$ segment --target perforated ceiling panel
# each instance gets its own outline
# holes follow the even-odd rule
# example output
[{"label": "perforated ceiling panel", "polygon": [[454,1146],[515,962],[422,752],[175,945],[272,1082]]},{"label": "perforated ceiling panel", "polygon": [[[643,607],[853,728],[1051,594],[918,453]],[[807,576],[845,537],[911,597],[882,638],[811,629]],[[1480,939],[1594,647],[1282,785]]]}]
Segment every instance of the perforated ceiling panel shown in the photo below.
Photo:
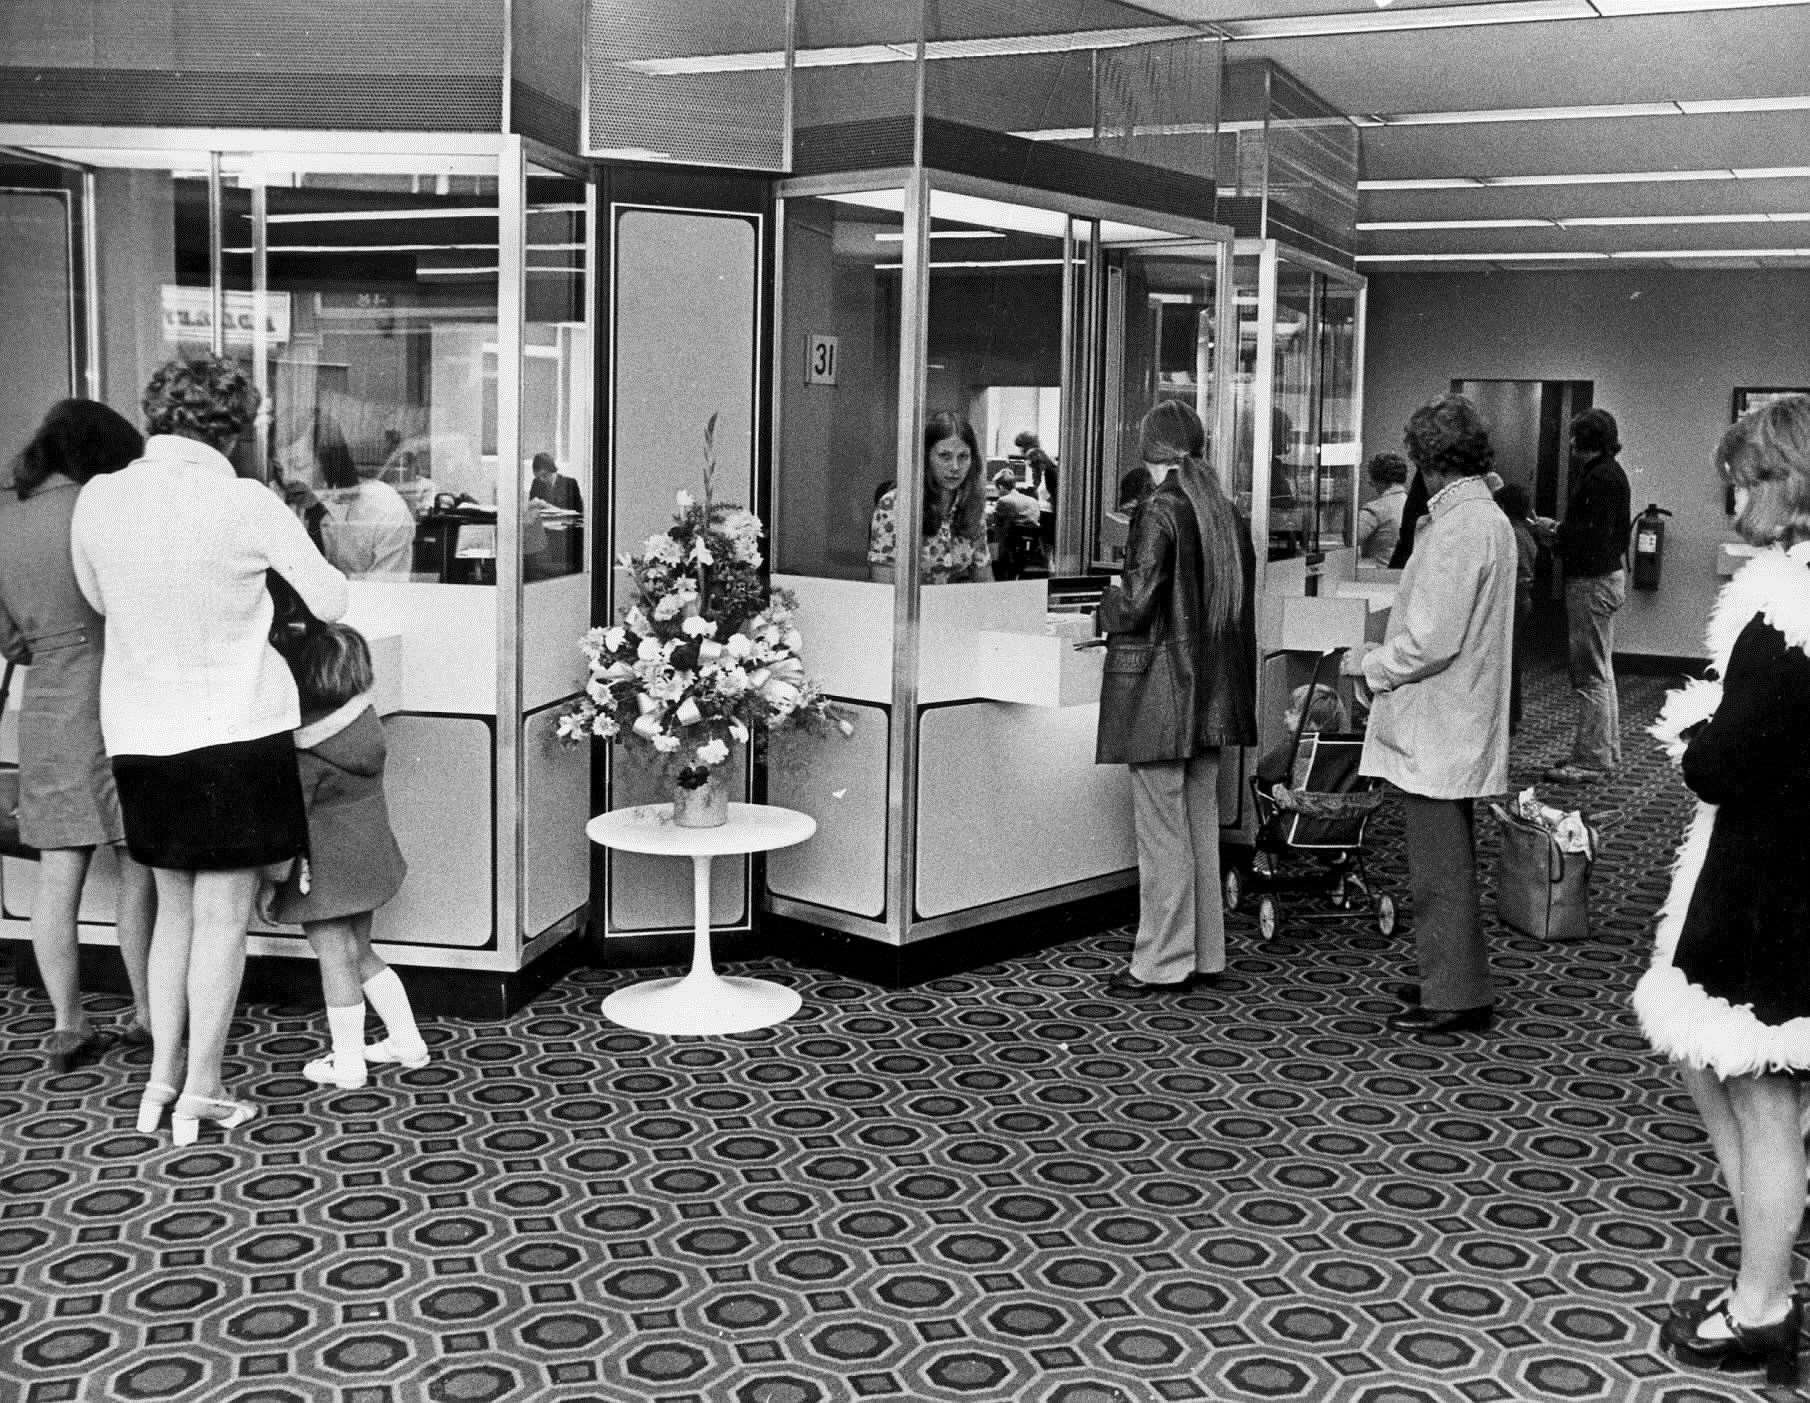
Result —
[{"label": "perforated ceiling panel", "polygon": [[589,87],[584,141],[586,154],[607,158],[774,171],[785,169],[787,0],[692,0],[683,7],[651,0],[590,0],[585,54]]}]

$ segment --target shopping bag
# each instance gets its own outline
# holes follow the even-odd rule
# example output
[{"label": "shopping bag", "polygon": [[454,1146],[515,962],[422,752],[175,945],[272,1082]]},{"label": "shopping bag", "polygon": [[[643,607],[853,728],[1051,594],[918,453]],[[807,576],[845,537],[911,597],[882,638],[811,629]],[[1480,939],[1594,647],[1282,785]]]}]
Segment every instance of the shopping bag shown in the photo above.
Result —
[{"label": "shopping bag", "polygon": [[1533,938],[1552,941],[1584,940],[1589,934],[1588,889],[1596,843],[1595,829],[1590,829],[1589,852],[1566,852],[1554,833],[1542,823],[1519,816],[1497,804],[1490,805],[1500,823],[1500,847],[1497,876],[1497,915],[1504,927]]}]

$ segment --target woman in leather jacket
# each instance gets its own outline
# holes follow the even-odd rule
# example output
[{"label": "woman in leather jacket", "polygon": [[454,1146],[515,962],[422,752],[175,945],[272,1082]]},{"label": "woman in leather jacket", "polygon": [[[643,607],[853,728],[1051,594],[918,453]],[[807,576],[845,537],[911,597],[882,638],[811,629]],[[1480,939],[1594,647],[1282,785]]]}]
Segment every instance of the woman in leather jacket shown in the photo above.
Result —
[{"label": "woman in leather jacket", "polygon": [[1166,400],[1151,410],[1140,424],[1140,456],[1161,483],[1133,520],[1121,584],[1105,592],[1099,617],[1108,642],[1095,762],[1127,764],[1130,768],[1139,865],[1140,917],[1130,968],[1110,980],[1109,991],[1128,999],[1215,982],[1225,965],[1224,919],[1220,891],[1218,773],[1221,748],[1255,744],[1254,554],[1248,529],[1204,460],[1205,434],[1199,417],[1182,401]]}]

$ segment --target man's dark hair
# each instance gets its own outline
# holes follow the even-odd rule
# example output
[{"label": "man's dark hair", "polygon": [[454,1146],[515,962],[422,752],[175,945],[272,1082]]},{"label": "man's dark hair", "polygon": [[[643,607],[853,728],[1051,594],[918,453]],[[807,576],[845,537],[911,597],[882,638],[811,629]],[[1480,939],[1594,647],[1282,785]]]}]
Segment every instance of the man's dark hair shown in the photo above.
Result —
[{"label": "man's dark hair", "polygon": [[1593,408],[1578,414],[1569,424],[1569,435],[1580,456],[1591,457],[1619,453],[1621,446],[1618,436],[1618,427],[1614,416],[1605,409]]}]

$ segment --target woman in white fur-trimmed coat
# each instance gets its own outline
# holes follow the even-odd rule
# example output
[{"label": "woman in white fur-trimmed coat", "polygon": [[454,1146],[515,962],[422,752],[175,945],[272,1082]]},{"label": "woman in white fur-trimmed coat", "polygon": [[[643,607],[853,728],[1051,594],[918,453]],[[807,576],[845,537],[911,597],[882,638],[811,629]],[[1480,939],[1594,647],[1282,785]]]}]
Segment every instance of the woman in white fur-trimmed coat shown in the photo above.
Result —
[{"label": "woman in white fur-trimmed coat", "polygon": [[1747,414],[1725,434],[1717,456],[1737,501],[1736,528],[1747,541],[1767,547],[1724,587],[1708,625],[1713,681],[1691,683],[1669,697],[1652,732],[1666,745],[1699,803],[1676,860],[1673,883],[1659,917],[1654,962],[1635,989],[1633,1005],[1649,1041],[1676,1062],[1701,1114],[1734,1203],[1740,1234],[1740,1270],[1732,1287],[1710,1301],[1677,1307],[1661,1338],[1689,1363],[1765,1365],[1769,1383],[1796,1383],[1801,1312],[1790,1282],[1793,1248],[1805,1208],[1805,1151],[1799,1116],[1800,1088],[1810,1085],[1810,776],[1810,397],[1799,394]]}]

